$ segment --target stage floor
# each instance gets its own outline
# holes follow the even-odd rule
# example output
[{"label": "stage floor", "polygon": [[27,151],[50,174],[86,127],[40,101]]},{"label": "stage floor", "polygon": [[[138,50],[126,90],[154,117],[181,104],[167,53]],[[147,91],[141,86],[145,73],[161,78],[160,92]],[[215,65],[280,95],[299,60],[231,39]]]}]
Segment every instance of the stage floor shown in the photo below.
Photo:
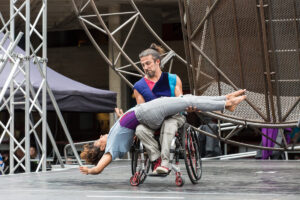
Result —
[{"label": "stage floor", "polygon": [[80,174],[78,168],[40,173],[23,174],[0,176],[0,199],[7,200],[13,200],[18,199],[27,200],[42,200],[47,199],[54,200],[61,200],[70,199],[74,200],[91,199],[174,199],[178,199],[233,200],[249,199],[278,200],[300,200],[300,161],[272,161],[250,160],[232,160],[230,161],[203,161],[203,174],[202,178],[198,184],[194,185],[190,182],[185,170],[183,172],[185,180],[185,184],[182,188],[175,185],[175,175],[172,174],[165,178],[159,177],[147,177],[146,181],[138,187],[134,187],[130,185],[129,180],[131,176],[129,161],[115,161],[100,175],[84,175]]}]

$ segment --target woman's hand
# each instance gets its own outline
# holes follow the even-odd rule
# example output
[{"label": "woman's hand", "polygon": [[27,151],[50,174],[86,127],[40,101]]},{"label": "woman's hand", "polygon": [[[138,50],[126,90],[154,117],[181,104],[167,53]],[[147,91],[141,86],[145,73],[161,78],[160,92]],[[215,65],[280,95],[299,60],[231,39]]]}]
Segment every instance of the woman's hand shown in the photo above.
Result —
[{"label": "woman's hand", "polygon": [[122,116],[124,114],[122,109],[116,108],[115,107],[115,112],[118,118]]},{"label": "woman's hand", "polygon": [[88,175],[89,173],[89,168],[88,167],[80,166],[79,169],[82,174]]},{"label": "woman's hand", "polygon": [[107,154],[104,154],[95,167],[90,168],[82,166],[79,167],[79,169],[81,173],[86,175],[91,174],[95,175],[96,174],[100,174],[104,169],[107,165],[109,165],[112,160],[112,157],[110,153],[105,153]]}]

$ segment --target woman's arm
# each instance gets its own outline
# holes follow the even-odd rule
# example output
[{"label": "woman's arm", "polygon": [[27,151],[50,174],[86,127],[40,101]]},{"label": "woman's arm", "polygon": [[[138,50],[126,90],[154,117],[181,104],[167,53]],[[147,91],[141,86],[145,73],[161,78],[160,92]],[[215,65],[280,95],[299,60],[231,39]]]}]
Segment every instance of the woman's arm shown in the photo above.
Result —
[{"label": "woman's arm", "polygon": [[80,172],[83,174],[87,174],[85,175],[92,174],[98,174],[102,172],[106,166],[108,166],[112,160],[112,157],[110,153],[105,153],[107,154],[104,154],[96,166],[91,168],[86,167],[82,166],[80,166]]}]

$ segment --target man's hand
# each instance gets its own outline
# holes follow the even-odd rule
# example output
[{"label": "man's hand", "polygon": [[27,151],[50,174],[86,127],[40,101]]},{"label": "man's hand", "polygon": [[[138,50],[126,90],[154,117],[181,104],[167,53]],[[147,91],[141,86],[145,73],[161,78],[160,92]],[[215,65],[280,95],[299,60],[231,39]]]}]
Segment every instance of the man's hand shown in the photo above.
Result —
[{"label": "man's hand", "polygon": [[119,118],[124,114],[122,109],[116,108],[115,107],[115,112],[118,118]]},{"label": "man's hand", "polygon": [[82,174],[88,175],[89,173],[89,168],[88,167],[80,166],[79,169]]},{"label": "man's hand", "polygon": [[195,107],[190,106],[186,108],[186,112],[202,112],[200,110]]}]

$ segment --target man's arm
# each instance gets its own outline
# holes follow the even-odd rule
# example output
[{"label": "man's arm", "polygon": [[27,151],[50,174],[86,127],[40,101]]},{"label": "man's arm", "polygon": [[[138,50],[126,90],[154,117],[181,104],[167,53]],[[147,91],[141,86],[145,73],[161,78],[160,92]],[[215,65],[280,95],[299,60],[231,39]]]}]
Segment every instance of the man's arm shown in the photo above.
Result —
[{"label": "man's arm", "polygon": [[[182,83],[181,79],[177,76],[176,77],[176,82],[175,91],[175,95],[176,97],[181,95],[183,94],[182,87]],[[193,106],[190,106],[186,108],[186,111],[189,112],[196,112],[200,110],[196,110],[198,109],[191,107]]]},{"label": "man's arm", "polygon": [[80,166],[80,172],[83,174],[87,174],[85,175],[92,174],[98,174],[102,172],[106,166],[108,166],[112,160],[112,157],[110,153],[105,153],[107,154],[104,154],[96,166],[91,168],[86,167],[82,166]]},{"label": "man's arm", "polygon": [[138,105],[139,104],[146,102],[145,101],[142,95],[135,89],[134,90],[134,96]]},{"label": "man's arm", "polygon": [[176,97],[177,97],[183,94],[182,87],[182,83],[181,79],[177,76],[176,77],[176,82],[175,91],[174,92]]}]

